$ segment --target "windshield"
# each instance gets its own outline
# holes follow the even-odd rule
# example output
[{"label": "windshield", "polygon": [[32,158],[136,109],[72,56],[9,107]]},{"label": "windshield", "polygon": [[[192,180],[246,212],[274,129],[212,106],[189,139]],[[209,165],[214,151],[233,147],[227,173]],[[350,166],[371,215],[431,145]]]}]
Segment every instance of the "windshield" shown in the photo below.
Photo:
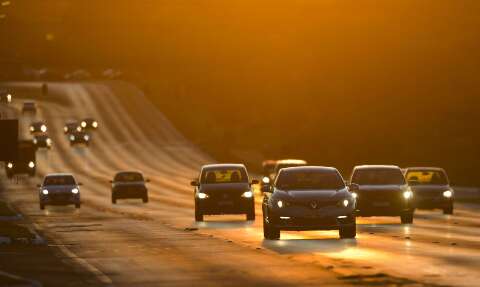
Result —
[{"label": "windshield", "polygon": [[229,183],[233,183],[248,182],[248,178],[245,170],[238,168],[220,168],[218,169],[211,169],[203,171],[201,182],[207,184]]},{"label": "windshield", "polygon": [[48,176],[50,177],[46,177],[44,181],[44,186],[59,185],[75,185],[75,178],[74,180],[73,176]]},{"label": "windshield", "polygon": [[114,181],[119,182],[135,182],[144,181],[142,174],[138,173],[120,173],[115,176]]},{"label": "windshield", "polygon": [[410,185],[447,185],[448,181],[446,176],[444,172],[440,171],[426,170],[422,170],[424,171],[411,171],[407,172],[406,177]]},{"label": "windshield", "polygon": [[282,171],[279,175],[276,181],[276,187],[282,190],[298,190],[302,189],[323,190],[337,190],[341,189],[345,187],[344,181],[338,172],[334,171]]},{"label": "windshield", "polygon": [[405,184],[405,179],[400,169],[362,169],[355,171],[352,178],[352,182],[361,185],[401,185]]}]

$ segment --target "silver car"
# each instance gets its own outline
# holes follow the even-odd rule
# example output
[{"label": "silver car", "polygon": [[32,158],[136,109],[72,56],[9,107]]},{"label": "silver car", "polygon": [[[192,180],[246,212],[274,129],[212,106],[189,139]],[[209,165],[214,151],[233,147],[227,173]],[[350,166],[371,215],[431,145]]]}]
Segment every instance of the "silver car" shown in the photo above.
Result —
[{"label": "silver car", "polygon": [[78,183],[72,174],[62,173],[56,174],[50,174],[45,177],[43,183],[40,185],[38,185],[39,189],[39,195],[40,209],[44,209],[46,205],[65,205],[74,204],[76,208],[80,208],[80,190],[79,186],[83,184]]}]

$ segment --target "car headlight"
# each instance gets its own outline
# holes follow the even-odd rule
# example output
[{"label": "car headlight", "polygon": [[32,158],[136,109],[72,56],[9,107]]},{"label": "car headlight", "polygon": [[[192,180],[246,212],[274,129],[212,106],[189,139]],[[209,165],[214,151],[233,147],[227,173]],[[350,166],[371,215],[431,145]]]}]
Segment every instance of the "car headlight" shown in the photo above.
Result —
[{"label": "car headlight", "polygon": [[14,168],[13,167],[13,163],[9,162],[8,164],[7,162],[7,167],[10,169]]},{"label": "car headlight", "polygon": [[251,191],[247,191],[243,193],[242,196],[242,197],[247,198],[252,198],[253,196],[253,192]]},{"label": "car headlight", "polygon": [[78,188],[74,188],[70,191],[74,194],[78,194],[79,193],[79,189]]},{"label": "car headlight", "polygon": [[356,199],[358,196],[358,194],[354,192],[351,193],[353,194],[351,194],[354,199]]},{"label": "car headlight", "polygon": [[42,125],[40,129],[41,129],[42,132],[46,132],[47,130],[47,126],[46,125]]},{"label": "car headlight", "polygon": [[9,102],[10,103],[12,99],[12,98],[11,94],[7,94],[7,102]]},{"label": "car headlight", "polygon": [[404,200],[405,199],[407,200],[412,198],[413,196],[413,192],[410,190],[408,190],[404,192],[403,193]]},{"label": "car headlight", "polygon": [[84,138],[85,141],[88,141],[89,140],[89,136],[87,135],[85,135]]},{"label": "car headlight", "polygon": [[52,144],[52,140],[49,138],[47,138],[46,141],[47,145],[51,145]]},{"label": "car headlight", "polygon": [[264,177],[263,176],[262,181],[264,184],[269,184],[270,182],[270,178],[268,177]]},{"label": "car headlight", "polygon": [[451,198],[453,194],[451,190],[448,190],[443,192],[443,196],[446,198]]},{"label": "car headlight", "polygon": [[38,143],[37,139],[33,139],[33,144],[37,145],[36,144]]},{"label": "car headlight", "polygon": [[43,195],[48,195],[49,191],[47,189],[43,189],[42,192]]},{"label": "car headlight", "polygon": [[76,130],[79,132],[83,130],[82,129],[81,126],[77,126]]},{"label": "car headlight", "polygon": [[75,136],[71,135],[70,137],[70,141],[74,141],[75,140]]},{"label": "car headlight", "polygon": [[30,126],[30,131],[33,132],[35,131],[35,128],[32,126]]},{"label": "car headlight", "polygon": [[81,121],[81,125],[84,129],[87,125],[87,124],[84,120],[82,123]]},{"label": "car headlight", "polygon": [[347,199],[345,199],[342,201],[342,205],[345,207],[348,207],[350,203],[349,202]]},{"label": "car headlight", "polygon": [[68,127],[65,126],[64,129],[65,132],[68,132]]},{"label": "car headlight", "polygon": [[280,208],[281,208],[285,205],[284,204],[282,200],[278,200],[277,202],[277,206]]},{"label": "car headlight", "polygon": [[30,168],[34,168],[35,167],[35,163],[32,161],[31,160],[28,164],[29,169]]},{"label": "car headlight", "polygon": [[199,199],[205,199],[209,197],[207,194],[200,192],[201,193],[197,193],[199,194],[197,195]]},{"label": "car headlight", "polygon": [[96,121],[95,120],[92,124],[93,127],[96,128],[98,127],[98,122]]}]

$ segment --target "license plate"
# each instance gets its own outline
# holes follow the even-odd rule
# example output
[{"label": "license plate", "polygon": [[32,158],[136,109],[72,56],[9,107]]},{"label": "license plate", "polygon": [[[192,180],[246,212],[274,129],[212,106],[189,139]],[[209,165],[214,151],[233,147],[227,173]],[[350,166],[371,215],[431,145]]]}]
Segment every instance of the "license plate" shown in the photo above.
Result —
[{"label": "license plate", "polygon": [[378,207],[385,207],[390,206],[390,203],[388,202],[373,202],[372,205]]}]

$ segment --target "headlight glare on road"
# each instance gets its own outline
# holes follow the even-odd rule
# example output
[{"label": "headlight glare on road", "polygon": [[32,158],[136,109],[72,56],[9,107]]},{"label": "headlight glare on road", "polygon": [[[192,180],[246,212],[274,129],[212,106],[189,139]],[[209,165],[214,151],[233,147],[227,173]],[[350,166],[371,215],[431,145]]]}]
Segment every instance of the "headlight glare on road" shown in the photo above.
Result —
[{"label": "headlight glare on road", "polygon": [[284,204],[282,200],[278,200],[277,202],[277,206],[280,208],[281,208],[285,205]]},{"label": "headlight glare on road", "polygon": [[35,167],[35,163],[32,161],[31,160],[28,164],[29,169],[30,168],[34,168]]},{"label": "headlight glare on road", "polygon": [[407,200],[412,198],[413,196],[413,192],[410,190],[408,190],[404,192],[403,193],[404,200],[405,199]]},{"label": "headlight glare on road", "polygon": [[242,197],[247,198],[252,198],[253,196],[253,192],[251,191],[247,191],[243,193],[242,196]]},{"label": "headlight glare on road", "polygon": [[209,197],[207,194],[201,192],[199,193],[198,194],[198,198],[201,199],[205,199]]},{"label": "headlight glare on road", "polygon": [[453,194],[451,190],[448,190],[443,192],[443,196],[446,198],[451,198]]},{"label": "headlight glare on road", "polygon": [[74,188],[70,191],[74,194],[78,194],[79,193],[79,189],[78,188]]},{"label": "headlight glare on road", "polygon": [[42,192],[43,195],[48,195],[49,191],[47,189],[43,189]]},{"label": "headlight glare on road", "polygon": [[264,177],[263,176],[262,181],[264,184],[269,184],[270,182],[270,181],[269,177]]},{"label": "headlight glare on road", "polygon": [[13,163],[9,162],[7,165],[8,168],[11,169],[13,168]]}]

